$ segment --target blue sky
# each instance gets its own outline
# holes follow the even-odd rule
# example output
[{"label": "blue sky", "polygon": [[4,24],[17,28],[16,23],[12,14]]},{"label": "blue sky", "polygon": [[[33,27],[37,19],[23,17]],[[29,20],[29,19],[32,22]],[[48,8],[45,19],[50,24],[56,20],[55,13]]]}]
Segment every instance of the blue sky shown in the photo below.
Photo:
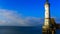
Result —
[{"label": "blue sky", "polygon": [[[19,13],[21,13],[25,16],[30,16],[42,18],[44,17],[44,11],[45,13],[44,8],[44,6],[45,0],[0,0],[0,7],[5,9],[14,10],[18,12]],[[56,17],[60,17],[59,15],[60,11],[59,7],[60,8],[59,0],[49,0],[51,7],[50,5],[51,10],[50,8],[51,14],[51,16]]]},{"label": "blue sky", "polygon": [[[6,11],[6,10],[9,11],[8,14],[10,12],[11,15],[11,12],[15,14],[16,12],[19,18],[21,13],[24,17],[31,17],[40,18],[44,18],[44,12],[45,12],[44,8],[45,0],[0,0],[0,9],[2,9]],[[50,5],[50,9],[51,17],[58,18],[60,17],[59,15],[60,13],[60,3],[59,5],[60,1],[59,3],[60,0],[49,0]],[[5,14],[7,12],[2,12]],[[11,10],[13,11],[10,11]]]}]

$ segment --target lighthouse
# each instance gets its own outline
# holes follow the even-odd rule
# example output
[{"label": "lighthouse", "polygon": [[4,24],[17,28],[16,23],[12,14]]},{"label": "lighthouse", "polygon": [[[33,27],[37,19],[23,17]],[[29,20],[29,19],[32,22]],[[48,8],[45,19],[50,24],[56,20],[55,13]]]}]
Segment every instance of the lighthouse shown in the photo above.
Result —
[{"label": "lighthouse", "polygon": [[49,28],[50,22],[50,2],[49,4],[48,0],[46,0],[44,7],[45,7],[45,18],[44,16],[45,19],[43,28]]},{"label": "lighthouse", "polygon": [[44,7],[45,9],[45,14],[43,15],[45,15],[44,19],[44,23],[42,27],[42,30],[43,34],[50,34],[50,4],[48,0],[46,0]]},{"label": "lighthouse", "polygon": [[50,4],[48,0],[46,0],[44,7],[45,8],[45,12],[44,23],[42,27],[42,34],[55,34],[55,30],[56,28],[55,24],[52,24],[56,22],[51,18],[50,17]]},{"label": "lighthouse", "polygon": [[50,27],[49,26],[50,22],[49,24],[50,20],[50,5],[48,1],[49,0],[46,0],[46,2],[44,6],[45,8],[45,17],[44,26]]}]

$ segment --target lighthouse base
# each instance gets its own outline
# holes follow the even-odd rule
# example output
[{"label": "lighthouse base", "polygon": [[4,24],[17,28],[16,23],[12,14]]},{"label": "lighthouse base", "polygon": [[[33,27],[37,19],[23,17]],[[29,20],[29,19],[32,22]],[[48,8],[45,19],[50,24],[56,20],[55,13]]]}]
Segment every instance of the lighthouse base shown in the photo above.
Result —
[{"label": "lighthouse base", "polygon": [[43,26],[42,30],[42,34],[55,34],[55,30],[51,28],[43,28],[46,26]]}]

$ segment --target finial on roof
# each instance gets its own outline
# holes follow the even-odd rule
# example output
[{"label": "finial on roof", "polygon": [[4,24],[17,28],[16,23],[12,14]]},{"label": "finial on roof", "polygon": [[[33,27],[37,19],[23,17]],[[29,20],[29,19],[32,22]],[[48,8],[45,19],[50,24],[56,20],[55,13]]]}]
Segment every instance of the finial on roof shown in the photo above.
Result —
[{"label": "finial on roof", "polygon": [[48,2],[48,0],[45,1]]},{"label": "finial on roof", "polygon": [[46,0],[46,3],[49,3],[48,0]]}]

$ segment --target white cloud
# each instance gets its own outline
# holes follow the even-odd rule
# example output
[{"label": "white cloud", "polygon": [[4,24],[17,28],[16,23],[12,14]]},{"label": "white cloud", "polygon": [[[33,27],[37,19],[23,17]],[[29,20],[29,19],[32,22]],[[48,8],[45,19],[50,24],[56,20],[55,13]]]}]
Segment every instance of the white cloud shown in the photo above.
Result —
[{"label": "white cloud", "polygon": [[[15,11],[4,9],[0,9],[0,25],[5,25],[10,26],[8,25],[17,26],[34,26],[39,25],[43,22],[40,21],[43,21],[39,18],[31,17],[27,17],[23,19],[24,18],[20,15],[22,14],[18,14],[17,11]],[[41,22],[41,23],[40,24],[40,22]]]}]

